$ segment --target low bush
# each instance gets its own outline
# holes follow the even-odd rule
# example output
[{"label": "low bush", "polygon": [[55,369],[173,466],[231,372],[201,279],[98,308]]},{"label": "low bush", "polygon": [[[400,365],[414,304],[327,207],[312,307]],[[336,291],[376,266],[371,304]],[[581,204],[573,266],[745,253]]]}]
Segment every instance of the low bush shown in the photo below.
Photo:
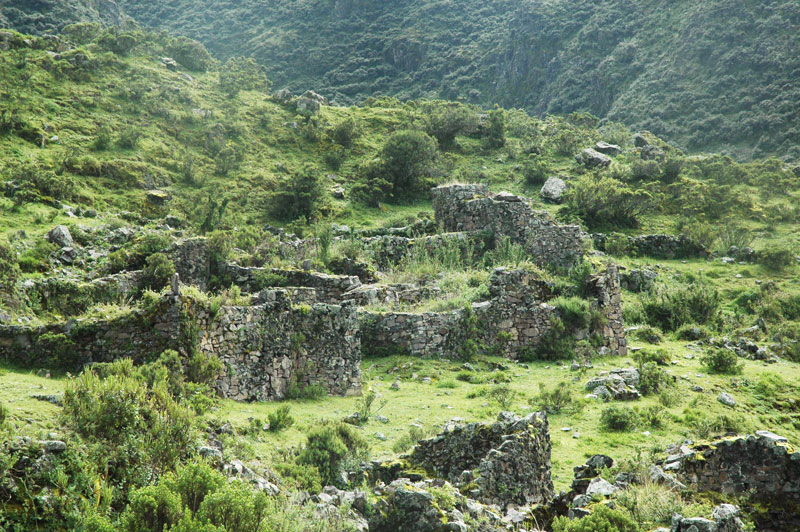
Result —
[{"label": "low bush", "polygon": [[283,179],[278,185],[271,198],[270,211],[273,216],[281,220],[290,221],[303,217],[307,219],[312,218],[321,206],[324,198],[324,187],[318,171],[312,167],[307,165],[290,177]]},{"label": "low bush", "polygon": [[593,506],[591,514],[580,519],[572,520],[566,517],[557,517],[553,523],[553,532],[640,532],[639,526],[627,514],[622,511],[609,508],[607,505],[601,504]]},{"label": "low bush", "polygon": [[303,465],[292,462],[284,462],[280,463],[275,463],[273,466],[276,471],[286,483],[299,490],[303,490],[309,493],[320,493],[322,489],[322,479],[318,471],[315,467],[308,465]]},{"label": "low bush", "polygon": [[773,245],[758,251],[757,255],[759,263],[768,269],[776,272],[780,272],[797,263],[796,254],[794,249],[788,247],[777,245]]},{"label": "low bush", "polygon": [[720,306],[720,296],[717,290],[699,281],[691,283],[660,283],[650,292],[640,295],[640,300],[648,323],[665,331],[674,331],[686,324],[695,324],[706,325],[714,322],[717,318]]},{"label": "low bush", "polygon": [[270,412],[268,415],[269,431],[274,432],[278,432],[287,429],[293,425],[295,421],[291,414],[291,409],[288,405],[284,405],[277,408],[274,412]]},{"label": "low bush", "polygon": [[142,283],[144,287],[157,291],[159,291],[170,282],[170,280],[175,273],[175,265],[165,253],[154,253],[145,259],[145,266],[142,273]]},{"label": "low bush", "polygon": [[535,157],[529,159],[523,163],[522,174],[526,184],[530,186],[542,186],[546,181],[551,173],[551,169],[545,160],[540,157]]},{"label": "low bush", "polygon": [[396,441],[392,447],[392,451],[397,454],[404,453],[416,445],[420,441],[432,437],[437,434],[437,429],[434,427],[423,427],[411,426],[406,434],[402,436]]},{"label": "low bush", "polygon": [[731,374],[741,374],[744,364],[733,351],[723,348],[717,348],[706,352],[700,357],[700,361],[707,370],[712,373]]},{"label": "low bush", "polygon": [[549,390],[544,383],[540,383],[540,393],[529,399],[529,404],[534,407],[547,412],[549,414],[557,414],[568,409],[575,403],[570,390],[568,382],[561,382]]},{"label": "low bush", "polygon": [[317,469],[325,485],[342,485],[341,474],[347,462],[356,462],[366,459],[368,455],[368,444],[353,428],[343,423],[325,424],[311,431],[307,436],[306,444],[297,458],[297,464],[312,466]]},{"label": "low bush", "polygon": [[184,507],[193,513],[197,512],[207,495],[216,491],[226,484],[226,480],[222,475],[204,462],[194,462],[186,465],[178,470],[175,482],[175,487]]},{"label": "low bush", "polygon": [[261,491],[254,491],[241,481],[234,481],[225,485],[220,489],[207,495],[204,499],[197,513],[197,519],[202,523],[207,523],[220,528],[226,532],[250,532],[262,530],[262,526],[266,519],[271,506],[266,493]]},{"label": "low bush", "polygon": [[517,392],[505,384],[497,384],[492,387],[488,393],[488,397],[499,405],[502,410],[509,410],[512,406],[517,396]]},{"label": "low bush", "polygon": [[603,409],[601,413],[600,422],[601,427],[606,430],[617,431],[630,431],[636,428],[640,420],[639,415],[632,407],[612,405]]},{"label": "low bush", "polygon": [[146,486],[133,491],[130,498],[130,503],[121,518],[122,528],[125,532],[164,532],[179,521],[183,514],[180,496],[169,488],[167,482],[162,481],[155,485]]},{"label": "low bush", "polygon": [[664,339],[662,331],[656,327],[648,325],[643,325],[638,327],[632,332],[631,336],[637,340],[646,342],[652,344],[660,344]]},{"label": "low bush", "polygon": [[679,327],[675,332],[675,337],[680,340],[689,341],[696,341],[706,339],[710,337],[711,333],[707,327],[701,325],[699,326],[691,323],[687,323]]},{"label": "low bush", "polygon": [[648,395],[658,393],[673,384],[672,377],[665,371],[661,369],[653,362],[647,362],[639,366],[640,382],[638,389],[642,395]]},{"label": "low bush", "polygon": [[637,227],[639,223],[639,216],[649,208],[651,198],[650,194],[641,190],[634,190],[622,182],[612,178],[604,177],[597,177],[587,174],[572,182],[571,188],[566,193],[565,213],[580,217],[591,230],[603,227]]}]

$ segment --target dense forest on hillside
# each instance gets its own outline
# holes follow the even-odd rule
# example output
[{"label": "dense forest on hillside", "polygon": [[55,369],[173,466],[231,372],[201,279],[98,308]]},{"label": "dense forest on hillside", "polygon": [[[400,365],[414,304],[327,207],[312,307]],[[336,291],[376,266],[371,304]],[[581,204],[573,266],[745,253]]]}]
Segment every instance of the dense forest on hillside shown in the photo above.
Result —
[{"label": "dense forest on hillside", "polygon": [[[405,99],[438,97],[492,106],[519,107],[540,115],[583,111],[650,131],[690,151],[724,151],[739,159],[771,155],[797,159],[800,81],[798,42],[800,16],[795,2],[786,0],[748,1],[669,2],[618,0],[608,2],[580,1],[523,2],[507,0],[480,2],[461,0],[383,2],[352,0],[211,1],[200,4],[184,0],[162,3],[134,0],[120,0],[117,4],[142,25],[167,29],[203,42],[222,61],[234,55],[254,56],[266,69],[278,88],[313,89],[344,105],[382,94]],[[75,19],[56,17],[52,24],[5,15],[23,31],[42,31]],[[98,11],[109,9],[104,2],[93,3]],[[25,9],[48,12],[45,5]],[[4,0],[7,6],[20,3]]]}]

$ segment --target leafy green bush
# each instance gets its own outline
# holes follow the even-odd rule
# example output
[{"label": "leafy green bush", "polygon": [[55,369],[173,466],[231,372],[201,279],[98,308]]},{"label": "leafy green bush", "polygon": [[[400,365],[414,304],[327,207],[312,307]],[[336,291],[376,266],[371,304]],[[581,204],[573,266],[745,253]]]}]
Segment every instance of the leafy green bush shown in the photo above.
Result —
[{"label": "leafy green bush", "polygon": [[483,138],[483,144],[486,149],[496,149],[506,145],[505,128],[506,111],[496,106],[494,109],[490,110],[488,114],[489,122]]},{"label": "leafy green bush", "polygon": [[258,64],[253,58],[247,57],[230,57],[220,71],[219,78],[219,85],[221,90],[231,97],[235,97],[242,90],[248,91],[250,90],[269,91],[271,84],[266,75],[264,67]]},{"label": "leafy green bush", "polygon": [[270,508],[267,494],[261,491],[254,491],[241,481],[233,481],[217,491],[208,494],[203,500],[197,513],[198,521],[219,527],[226,532],[251,532],[261,530],[262,525],[267,517],[267,513]]},{"label": "leafy green bush", "polygon": [[38,240],[33,248],[28,249],[22,252],[19,257],[19,269],[23,272],[27,273],[44,272],[49,271],[51,267],[50,262],[50,257],[59,249],[56,245],[45,240]]},{"label": "leafy green bush", "polygon": [[140,128],[133,126],[129,126],[119,132],[116,143],[121,149],[135,149],[137,146],[141,137],[142,133]]},{"label": "leafy green bush", "polygon": [[307,436],[307,442],[297,459],[298,464],[313,466],[318,470],[325,485],[341,485],[341,473],[347,460],[355,460],[364,459],[368,451],[368,446],[365,440],[351,427],[343,423],[324,425],[311,431]]},{"label": "leafy green bush", "polygon": [[780,272],[797,263],[795,250],[788,247],[777,245],[772,245],[758,251],[758,262],[768,269],[776,272]]},{"label": "leafy green bush", "polygon": [[689,341],[695,341],[709,338],[711,334],[707,327],[695,325],[695,324],[688,323],[679,327],[675,332],[675,337],[680,340]]},{"label": "leafy green bush", "polygon": [[283,480],[296,489],[306,491],[310,493],[320,493],[322,489],[322,479],[317,468],[309,465],[303,465],[292,462],[275,463],[273,467]]},{"label": "leafy green bush", "polygon": [[599,504],[592,507],[592,513],[588,516],[578,519],[572,520],[566,517],[557,517],[553,523],[553,532],[640,532],[639,526],[626,514],[619,510],[612,509],[603,504]]},{"label": "leafy green bush", "polygon": [[362,201],[370,205],[376,205],[380,201],[402,202],[415,199],[426,193],[433,183],[431,178],[434,173],[438,153],[435,140],[423,132],[414,130],[402,130],[394,133],[388,138],[381,151],[378,159],[364,167],[360,181],[353,187],[353,194]]},{"label": "leafy green bush", "polygon": [[146,258],[145,263],[146,263],[142,273],[142,282],[145,287],[154,290],[159,291],[170,282],[171,277],[175,274],[175,265],[165,253],[155,253]]},{"label": "leafy green bush", "polygon": [[301,217],[310,218],[315,214],[322,204],[325,192],[323,184],[318,171],[309,165],[304,165],[301,170],[290,177],[283,179],[278,185],[271,199],[270,213],[278,219],[289,221],[295,220]]},{"label": "leafy green bush", "polygon": [[345,148],[349,148],[358,139],[361,134],[361,128],[354,118],[350,117],[335,125],[330,130],[330,135],[334,142]]},{"label": "leafy green bush", "polygon": [[172,41],[167,49],[169,55],[184,67],[191,71],[204,72],[208,70],[214,63],[214,59],[203,45],[196,40],[181,36],[179,36]]},{"label": "leafy green bush", "polygon": [[274,432],[278,432],[287,429],[293,425],[295,420],[291,415],[291,409],[288,405],[284,405],[277,408],[274,412],[270,412],[268,415],[269,431]]},{"label": "leafy green bush", "polygon": [[587,174],[572,182],[571,188],[566,193],[566,203],[564,209],[568,214],[579,216],[590,229],[605,227],[637,227],[639,223],[639,216],[648,210],[651,198],[650,194],[642,190],[634,190],[622,182],[612,178],[604,177],[597,177]]},{"label": "leafy green bush", "polygon": [[406,434],[402,436],[396,441],[392,447],[392,451],[397,454],[404,453],[416,445],[420,441],[432,437],[439,431],[434,427],[423,427],[411,426]]},{"label": "leafy green bush", "polygon": [[644,312],[648,323],[665,331],[674,331],[686,324],[708,324],[714,321],[717,317],[720,305],[719,291],[701,282],[697,281],[693,283],[661,283],[655,286],[653,290],[640,296]]},{"label": "leafy green bush", "polygon": [[743,369],[744,363],[740,361],[738,356],[733,351],[723,348],[717,348],[706,352],[700,357],[700,361],[707,370],[712,373],[733,374],[740,374]]},{"label": "leafy green bush", "polygon": [[200,461],[191,463],[185,465],[178,470],[175,481],[175,488],[181,499],[183,506],[191,512],[196,513],[199,509],[206,496],[216,491],[225,485],[226,481],[224,477],[206,463]]},{"label": "leafy green bush", "polygon": [[[92,369],[86,370],[78,377],[67,382],[64,394],[64,416],[69,426],[86,439],[106,446],[108,452],[106,456],[109,478],[120,487],[131,487],[140,486],[150,481],[157,474],[175,466],[181,457],[185,456],[192,440],[192,415],[188,410],[178,404],[169,393],[167,382],[156,382],[151,388],[133,373],[131,361],[127,361],[127,374],[112,374],[103,379]],[[117,371],[126,372],[121,361]]]},{"label": "leafy green bush", "polygon": [[570,391],[569,383],[562,381],[552,388],[552,390],[548,390],[544,383],[539,383],[540,393],[529,400],[529,404],[534,407],[545,411],[549,414],[557,414],[569,408],[574,404],[574,400]]},{"label": "leafy green bush", "polygon": [[509,410],[513,404],[517,396],[517,392],[505,384],[495,384],[489,391],[487,395],[490,399],[498,404],[502,410]]},{"label": "leafy green bush", "polygon": [[642,341],[652,344],[660,344],[664,339],[662,331],[656,327],[648,325],[641,325],[632,332],[631,336],[636,339]]},{"label": "leafy green bush", "polygon": [[478,116],[476,110],[456,102],[430,102],[424,119],[426,133],[437,140],[439,145],[443,149],[449,149],[454,146],[456,136],[470,133],[476,129],[478,124]]},{"label": "leafy green bush", "polygon": [[636,428],[639,422],[639,415],[632,407],[612,405],[602,409],[600,420],[600,425],[604,430],[619,431],[630,431]]},{"label": "leafy green bush", "polygon": [[526,184],[530,186],[540,186],[544,184],[552,171],[546,161],[541,157],[534,157],[536,158],[531,158],[524,162],[522,168],[522,174]]},{"label": "leafy green bush", "polygon": [[167,482],[162,481],[156,485],[146,486],[133,491],[130,497],[130,504],[121,518],[122,528],[125,532],[163,532],[178,521],[183,515],[180,496],[170,489]]}]

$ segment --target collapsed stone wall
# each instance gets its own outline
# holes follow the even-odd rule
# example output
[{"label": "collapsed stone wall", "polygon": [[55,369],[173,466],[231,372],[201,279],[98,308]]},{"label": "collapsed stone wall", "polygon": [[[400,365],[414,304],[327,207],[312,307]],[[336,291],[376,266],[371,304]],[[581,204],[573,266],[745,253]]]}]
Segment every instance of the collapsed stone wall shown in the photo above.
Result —
[{"label": "collapsed stone wall", "polygon": [[182,282],[189,285],[193,285],[205,291],[210,278],[211,266],[211,256],[209,248],[208,239],[204,237],[196,237],[179,241],[172,244],[169,251],[169,255],[174,264]]},{"label": "collapsed stone wall", "polygon": [[632,253],[640,255],[663,259],[676,259],[706,257],[710,254],[706,248],[694,240],[685,235],[654,234],[634,236],[615,234],[611,235],[599,233],[591,234],[595,247],[601,251],[607,251],[606,246],[610,240],[621,239],[624,246]]},{"label": "collapsed stone wall", "polygon": [[365,238],[362,241],[365,248],[380,267],[385,268],[398,264],[415,250],[415,246],[422,246],[428,253],[443,247],[456,245],[460,247],[462,252],[479,256],[484,252],[492,248],[487,238],[491,235],[486,231],[475,231],[467,232],[461,231],[430,235],[414,238],[388,235]]},{"label": "collapsed stone wall", "polygon": [[533,504],[542,503],[552,499],[554,492],[551,476],[551,447],[548,421],[544,412],[536,412],[520,418],[503,411],[494,424],[474,423],[456,426],[437,437],[419,442],[409,458],[410,462],[467,489],[470,497],[488,504]]},{"label": "collapsed stone wall", "polygon": [[582,233],[578,225],[558,225],[547,212],[533,212],[526,198],[507,193],[491,194],[487,185],[467,185],[457,184],[433,188],[432,195],[436,221],[443,230],[464,232],[491,231],[496,236],[507,236],[513,242],[527,248],[536,263],[561,267],[570,267],[582,257],[584,243]]},{"label": "collapsed stone wall", "polygon": [[717,440],[706,445],[700,445],[690,448],[684,447],[667,459],[664,471],[675,471],[678,475],[691,489],[716,491],[725,494],[742,494],[751,490],[758,496],[765,498],[784,498],[800,504],[800,452],[796,451],[788,444],[787,439],[765,431],[759,431],[752,435]]},{"label": "collapsed stone wall", "polygon": [[121,273],[100,278],[87,282],[79,282],[67,279],[51,278],[24,281],[21,286],[26,298],[31,301],[36,301],[41,310],[55,312],[68,316],[79,314],[86,311],[90,306],[100,303],[116,303],[131,298],[137,294],[141,288],[142,280],[142,271],[137,271]]},{"label": "collapsed stone wall", "polygon": [[[478,320],[479,326],[478,340],[488,346],[503,345],[506,357],[517,358],[524,349],[535,348],[551,329],[559,311],[546,302],[553,297],[550,286],[542,280],[533,278],[525,270],[509,270],[499,268],[494,271],[490,280],[491,300],[472,304],[471,308]],[[461,347],[466,339],[466,310],[458,310],[444,313],[374,312],[364,311],[361,315],[361,326],[364,345],[389,347],[417,356],[437,356],[445,358],[457,358]],[[593,333],[600,334],[606,347],[614,353],[626,355],[627,347],[622,319],[620,288],[618,270],[615,265],[610,265],[606,271],[589,281],[595,296],[593,306],[602,311],[607,320],[597,331],[578,331],[583,336]],[[501,332],[505,338],[501,341]]]},{"label": "collapsed stone wall", "polygon": [[[317,272],[291,269],[244,267],[234,264],[227,264],[225,268],[225,277],[241,288],[244,293],[257,292],[267,287],[262,286],[262,279],[264,275],[280,276],[285,287],[292,287],[313,288],[313,300],[308,292],[299,290],[297,294],[304,302],[311,301],[333,304],[340,302],[345,293],[361,286],[361,282],[358,277],[354,276],[331,275]],[[294,299],[296,303],[302,301]]]},{"label": "collapsed stone wall", "polygon": [[316,304],[312,307],[292,307],[287,292],[280,290],[259,294],[260,303],[255,305],[223,307],[214,316],[209,306],[190,297],[167,295],[150,308],[129,313],[119,318],[82,323],[71,322],[40,327],[0,326],[0,358],[29,367],[51,367],[55,365],[77,370],[87,364],[130,358],[139,363],[153,360],[165,349],[174,349],[186,357],[192,344],[191,335],[196,334],[197,347],[204,353],[217,355],[226,366],[218,379],[217,387],[222,396],[242,400],[270,400],[283,398],[290,385],[320,384],[331,394],[359,394],[361,384],[361,356],[359,326],[355,305],[348,303],[341,305]]},{"label": "collapsed stone wall", "polygon": [[691,447],[685,445],[675,448],[666,461],[663,470],[672,472],[693,491],[712,491],[728,495],[747,496],[758,504],[757,511],[750,515],[760,532],[781,532],[789,530],[800,530],[800,453],[788,443],[787,439],[767,431],[758,431],[754,434],[722,439]]}]

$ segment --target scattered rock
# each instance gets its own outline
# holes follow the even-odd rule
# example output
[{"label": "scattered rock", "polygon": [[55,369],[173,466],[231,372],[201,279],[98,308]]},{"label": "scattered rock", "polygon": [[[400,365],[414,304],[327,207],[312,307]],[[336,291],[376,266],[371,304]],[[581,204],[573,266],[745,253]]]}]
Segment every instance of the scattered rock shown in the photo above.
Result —
[{"label": "scattered rock", "polygon": [[718,397],[718,401],[723,404],[730,407],[735,407],[736,403],[735,399],[727,392],[722,392]]},{"label": "scattered rock", "polygon": [[543,200],[553,203],[561,203],[563,200],[563,196],[567,189],[566,183],[560,177],[549,177],[541,189],[540,194]]},{"label": "scattered rock", "polygon": [[601,141],[595,145],[595,150],[606,155],[613,156],[618,155],[622,153],[622,149],[619,145],[611,144]]},{"label": "scattered rock", "polygon": [[62,248],[72,247],[74,243],[70,233],[67,227],[63,225],[58,225],[49,231],[47,235],[48,240]]},{"label": "scattered rock", "polygon": [[635,147],[644,147],[649,145],[649,143],[643,135],[639,133],[638,133],[634,135],[633,139],[633,143]]},{"label": "scattered rock", "polygon": [[613,485],[601,477],[593,478],[586,489],[586,495],[591,497],[595,495],[606,496],[610,496],[620,489]]},{"label": "scattered rock", "polygon": [[43,441],[42,444],[45,451],[49,453],[60,453],[66,451],[66,443],[62,441],[58,440],[51,440],[47,441]]},{"label": "scattered rock", "polygon": [[607,156],[591,148],[586,148],[581,153],[576,156],[576,159],[579,164],[582,164],[588,168],[592,168],[597,167],[604,168],[609,166],[612,160]]}]

